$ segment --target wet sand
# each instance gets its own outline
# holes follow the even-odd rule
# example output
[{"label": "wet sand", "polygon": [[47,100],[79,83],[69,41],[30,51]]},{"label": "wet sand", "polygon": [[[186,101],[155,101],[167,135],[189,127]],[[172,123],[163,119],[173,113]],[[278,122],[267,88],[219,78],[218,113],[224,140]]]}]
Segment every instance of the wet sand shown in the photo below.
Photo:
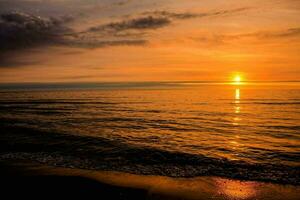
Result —
[{"label": "wet sand", "polygon": [[0,162],[1,170],[0,174],[2,195],[9,195],[10,198],[23,198],[40,199],[44,197],[59,198],[63,197],[74,198],[80,197],[84,198],[101,199],[200,199],[214,199],[221,200],[225,199],[236,200],[240,199],[273,200],[277,200],[281,199],[288,200],[300,200],[300,186],[285,185],[248,181],[231,180],[218,177],[175,178],[159,176],[143,176],[117,172],[97,171],[55,167],[43,165],[37,163],[12,160]]}]

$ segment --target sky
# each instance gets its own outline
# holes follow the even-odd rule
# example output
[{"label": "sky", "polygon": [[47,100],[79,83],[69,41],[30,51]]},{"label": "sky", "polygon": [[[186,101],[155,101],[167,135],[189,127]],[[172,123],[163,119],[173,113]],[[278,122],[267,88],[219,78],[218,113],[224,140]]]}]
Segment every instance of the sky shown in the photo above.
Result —
[{"label": "sky", "polygon": [[22,82],[131,82],[148,81],[229,81],[234,74],[240,74],[244,80],[253,81],[283,81],[300,80],[300,0],[122,0],[0,0],[0,83]]}]

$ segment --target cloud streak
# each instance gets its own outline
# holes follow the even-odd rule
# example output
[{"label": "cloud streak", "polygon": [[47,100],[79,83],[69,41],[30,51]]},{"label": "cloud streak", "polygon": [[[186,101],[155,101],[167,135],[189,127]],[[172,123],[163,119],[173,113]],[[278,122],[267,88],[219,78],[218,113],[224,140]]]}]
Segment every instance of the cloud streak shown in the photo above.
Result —
[{"label": "cloud streak", "polygon": [[226,39],[235,39],[250,38],[254,38],[266,40],[269,39],[280,39],[296,37],[300,36],[300,27],[296,27],[292,28],[289,28],[284,30],[274,31],[265,31],[250,33],[246,34],[228,35],[223,35],[223,38]]},{"label": "cloud streak", "polygon": [[259,36],[257,37],[266,38],[282,38],[293,37],[300,36],[300,27],[295,27],[297,28],[290,28],[282,31],[274,32],[259,33],[253,34],[255,35]]},{"label": "cloud streak", "polygon": [[147,42],[147,40],[141,39],[127,39],[109,40],[90,40],[82,39],[84,40],[79,40],[71,39],[73,40],[69,40],[61,41],[61,43],[59,44],[71,47],[76,47],[93,49],[94,48],[100,48],[112,46],[136,46],[145,45]]},{"label": "cloud streak", "polygon": [[290,28],[282,30],[272,31],[262,31],[249,33],[237,34],[218,34],[210,35],[206,34],[198,37],[192,37],[191,39],[195,41],[205,43],[217,45],[218,44],[225,44],[229,42],[236,41],[244,40],[264,42],[268,42],[273,41],[278,42],[279,40],[296,39],[300,39],[300,27],[293,27],[295,28]]},{"label": "cloud streak", "polygon": [[146,35],[150,31],[155,30],[166,27],[172,25],[175,21],[180,20],[186,20],[196,18],[212,17],[223,16],[229,15],[245,11],[251,8],[246,7],[242,7],[244,8],[239,8],[235,9],[214,11],[201,13],[197,13],[185,12],[181,13],[165,11],[150,11],[144,12],[134,17],[127,19],[123,19],[115,22],[111,22],[104,24],[102,24],[88,28],[87,30],[80,33],[80,34],[85,35],[91,33],[95,35],[107,36],[107,35],[116,37],[123,36],[129,37]]},{"label": "cloud streak", "polygon": [[199,18],[217,16],[222,16],[236,13],[244,11],[250,9],[245,7],[241,8],[229,10],[224,10],[202,13],[191,13],[187,12],[183,13],[170,12],[166,11],[150,11],[142,13],[142,15],[135,18],[123,20],[119,21],[92,27],[88,29],[88,31],[95,32],[117,32],[129,30],[145,30],[162,28],[171,25],[172,22],[176,20],[184,20],[194,18]]},{"label": "cloud streak", "polygon": [[147,16],[145,17],[135,18],[133,19],[120,21],[118,22],[110,23],[102,25],[89,28],[88,32],[89,31],[94,32],[103,32],[101,31],[108,32],[116,32],[133,29],[139,30],[152,29],[156,29],[164,27],[170,24],[171,20],[165,17]]},{"label": "cloud streak", "polygon": [[248,7],[244,7],[240,8],[214,11],[199,13],[195,13],[189,12],[180,13],[165,11],[150,11],[142,13],[145,15],[154,15],[158,17],[164,17],[166,18],[176,20],[174,19],[181,20],[195,18],[213,17],[230,15],[246,11],[250,9],[252,9]]}]

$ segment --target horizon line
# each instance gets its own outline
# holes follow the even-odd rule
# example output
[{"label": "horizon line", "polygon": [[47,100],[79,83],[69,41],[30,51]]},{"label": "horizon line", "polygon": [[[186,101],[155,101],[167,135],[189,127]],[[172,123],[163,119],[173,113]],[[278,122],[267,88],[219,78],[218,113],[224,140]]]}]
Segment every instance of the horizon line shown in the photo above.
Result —
[{"label": "horizon line", "polygon": [[[6,82],[0,82],[0,85],[21,84],[42,84],[40,85],[46,84],[44,85],[51,84],[102,84],[100,83],[107,84],[113,84],[136,83],[236,83],[233,81],[204,81],[198,80],[194,81],[190,81],[186,80],[188,81],[78,81],[70,82],[72,81],[62,82],[57,82],[53,81],[47,82]],[[268,81],[256,80],[251,80],[249,81],[240,81],[240,83],[291,83],[295,82],[294,83],[300,82],[300,80],[272,80]]]}]

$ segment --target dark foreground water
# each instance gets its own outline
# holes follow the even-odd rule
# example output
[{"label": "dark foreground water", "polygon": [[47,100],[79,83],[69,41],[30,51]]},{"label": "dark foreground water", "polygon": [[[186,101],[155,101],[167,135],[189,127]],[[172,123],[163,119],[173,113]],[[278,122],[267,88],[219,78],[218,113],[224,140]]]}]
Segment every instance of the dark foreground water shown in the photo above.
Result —
[{"label": "dark foreground water", "polygon": [[235,85],[194,83],[141,83],[139,84],[100,84],[80,85],[76,84],[62,85],[28,85],[21,88],[17,85],[0,87],[0,159],[15,158],[34,160],[52,165],[79,168],[126,171],[131,173],[161,175],[180,177],[186,177],[204,175],[213,175],[239,179],[256,180],[295,184],[300,184],[300,83],[268,83]]}]

